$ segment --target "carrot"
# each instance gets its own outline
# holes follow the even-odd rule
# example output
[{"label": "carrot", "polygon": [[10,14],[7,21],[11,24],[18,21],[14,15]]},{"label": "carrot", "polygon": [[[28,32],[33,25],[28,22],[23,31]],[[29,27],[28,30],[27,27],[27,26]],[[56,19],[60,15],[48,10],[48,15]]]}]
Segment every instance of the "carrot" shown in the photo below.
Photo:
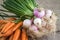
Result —
[{"label": "carrot", "polygon": [[13,31],[13,27],[10,29],[5,33],[4,34],[0,33],[0,37],[5,37],[9,36],[13,33],[12,29]]},{"label": "carrot", "polygon": [[13,33],[9,38],[9,40],[13,40]]},{"label": "carrot", "polygon": [[[5,33],[0,35],[0,37],[5,36],[9,36],[10,35],[17,29],[22,25],[22,22],[20,22],[16,25],[14,26],[16,27],[13,27],[10,29]],[[2,33],[2,32],[1,31],[1,33]]]},{"label": "carrot", "polygon": [[[2,24],[0,24],[0,30],[2,30],[6,23],[2,23]],[[1,31],[0,32],[1,32]]]},{"label": "carrot", "polygon": [[14,31],[20,27],[21,25],[22,27],[23,22],[20,22],[16,24],[12,31]]},{"label": "carrot", "polygon": [[2,37],[1,39],[0,37],[0,40],[6,40],[6,37]]},{"label": "carrot", "polygon": [[5,20],[11,21],[16,20],[16,18],[11,17]]},{"label": "carrot", "polygon": [[3,20],[0,20],[0,23],[5,23],[7,21]]},{"label": "carrot", "polygon": [[14,40],[18,40],[21,32],[20,29],[17,29],[14,34],[13,39]]},{"label": "carrot", "polygon": [[21,40],[20,36],[18,40]]},{"label": "carrot", "polygon": [[15,23],[13,22],[8,26],[6,26],[6,30],[5,28],[4,33],[8,31],[9,29],[15,25]]},{"label": "carrot", "polygon": [[[21,32],[18,40],[21,40]],[[21,31],[22,32],[22,31]]]},{"label": "carrot", "polygon": [[10,21],[14,21],[10,19],[6,19],[8,20],[0,20],[0,23],[6,23]]},{"label": "carrot", "polygon": [[0,23],[4,21],[2,20],[0,20]]},{"label": "carrot", "polygon": [[28,40],[28,36],[26,34],[26,40]]},{"label": "carrot", "polygon": [[4,24],[3,23],[0,27],[0,33],[2,29],[5,25],[6,24]]},{"label": "carrot", "polygon": [[26,32],[23,28],[22,33],[22,40],[26,40]]},{"label": "carrot", "polygon": [[2,30],[1,33],[3,33],[6,28],[12,23],[10,22],[9,22],[6,24],[5,25]]},{"label": "carrot", "polygon": [[0,26],[5,22],[2,20],[0,20]]},{"label": "carrot", "polygon": [[[3,20],[3,22],[5,22],[6,23],[9,22],[8,20]],[[12,22],[10,21],[10,22]]]}]

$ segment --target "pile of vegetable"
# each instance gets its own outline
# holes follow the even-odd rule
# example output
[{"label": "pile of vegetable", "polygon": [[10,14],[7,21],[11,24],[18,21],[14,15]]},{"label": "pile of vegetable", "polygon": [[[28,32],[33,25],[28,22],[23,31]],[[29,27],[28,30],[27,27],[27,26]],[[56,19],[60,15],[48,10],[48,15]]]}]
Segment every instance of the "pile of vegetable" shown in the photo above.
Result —
[{"label": "pile of vegetable", "polygon": [[[28,38],[25,38],[28,35],[28,36],[31,36],[31,37],[42,37],[43,35],[49,34],[49,33],[55,32],[56,29],[56,19],[58,18],[56,16],[53,11],[49,10],[49,9],[39,8],[36,2],[35,2],[35,0],[5,0],[5,1],[4,0],[2,6],[10,12],[11,12],[17,16],[19,16],[19,19],[14,20],[14,19],[12,20],[12,19],[9,19],[9,21],[5,21],[5,20],[3,20],[3,24],[1,26],[3,26],[1,32],[0,32],[0,37],[7,37],[10,38],[10,36],[12,36],[13,35],[12,40],[20,40],[21,39],[21,40],[28,40]],[[27,35],[26,35],[27,32]],[[16,22],[17,21],[17,22]],[[0,23],[1,23],[1,22]],[[6,23],[5,22],[6,22]],[[4,23],[5,23],[5,24]],[[21,31],[22,30],[22,31]]]},{"label": "pile of vegetable", "polygon": [[17,19],[14,18],[7,18],[9,19],[1,20],[0,21],[0,40],[28,40],[28,37],[25,29],[23,28],[21,28],[21,27],[23,23],[22,21],[21,21],[17,23],[13,22],[13,21]]}]

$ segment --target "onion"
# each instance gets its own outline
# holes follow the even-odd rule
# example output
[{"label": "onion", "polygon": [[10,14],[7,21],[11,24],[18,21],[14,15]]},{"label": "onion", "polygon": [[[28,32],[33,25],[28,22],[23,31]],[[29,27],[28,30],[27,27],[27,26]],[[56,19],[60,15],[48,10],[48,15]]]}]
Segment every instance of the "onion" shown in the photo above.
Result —
[{"label": "onion", "polygon": [[41,18],[45,15],[45,11],[43,9],[40,13],[39,11],[38,18]]},{"label": "onion", "polygon": [[31,26],[32,23],[31,20],[27,19],[26,18],[23,22],[23,26],[27,28],[30,26]]},{"label": "onion", "polygon": [[40,13],[39,11],[36,7],[34,10],[34,15],[38,18],[42,18],[45,14],[45,10],[42,10],[42,8]]},{"label": "onion", "polygon": [[46,10],[46,17],[50,17],[52,15],[52,11],[50,10]]},{"label": "onion", "polygon": [[41,19],[40,18],[36,18],[35,20],[34,18],[34,24],[38,27],[40,28],[41,26]]}]

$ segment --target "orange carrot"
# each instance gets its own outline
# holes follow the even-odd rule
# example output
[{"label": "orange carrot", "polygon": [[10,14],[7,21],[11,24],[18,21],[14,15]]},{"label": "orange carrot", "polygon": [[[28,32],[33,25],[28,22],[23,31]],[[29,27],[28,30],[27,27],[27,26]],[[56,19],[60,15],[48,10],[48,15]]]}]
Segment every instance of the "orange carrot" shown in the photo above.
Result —
[{"label": "orange carrot", "polygon": [[28,36],[26,36],[26,40],[28,40]]},{"label": "orange carrot", "polygon": [[0,27],[0,33],[2,29],[5,25],[6,24],[4,24],[3,23]]},{"label": "orange carrot", "polygon": [[17,29],[14,34],[13,39],[14,40],[18,40],[21,32],[20,29]]},{"label": "orange carrot", "polygon": [[[0,35],[0,37],[5,36],[9,36],[10,35],[17,29],[22,25],[22,22],[20,22],[16,25],[14,26],[16,27],[13,27],[10,29],[5,33]],[[1,31],[1,33],[2,33],[2,32]]]},{"label": "orange carrot", "polygon": [[21,40],[20,36],[18,40]]},{"label": "orange carrot", "polygon": [[28,40],[28,37],[26,33],[26,39],[24,40]]},{"label": "orange carrot", "polygon": [[0,40],[6,40],[6,37],[2,37],[1,39],[0,37]]},{"label": "orange carrot", "polygon": [[16,24],[12,31],[14,31],[20,27],[21,25],[22,27],[23,22],[20,22]]},{"label": "orange carrot", "polygon": [[23,28],[22,33],[22,40],[26,40],[26,32]]},{"label": "orange carrot", "polygon": [[9,40],[13,40],[13,33],[9,38]]},{"label": "orange carrot", "polygon": [[3,20],[0,20],[0,23],[5,23],[7,21]]},{"label": "orange carrot", "polygon": [[21,40],[21,32],[19,38],[18,40]]},{"label": "orange carrot", "polygon": [[10,29],[5,33],[4,34],[0,33],[0,37],[5,37],[9,36],[14,32],[12,30],[14,29],[12,28]]},{"label": "orange carrot", "polygon": [[0,23],[4,21],[2,20],[0,20]]},{"label": "orange carrot", "polygon": [[6,28],[12,23],[10,22],[8,22],[3,28],[1,32],[2,34]]},{"label": "orange carrot", "polygon": [[[9,22],[8,20],[3,20],[3,22],[5,22],[6,23]],[[10,22],[12,22],[10,21]]]},{"label": "orange carrot", "polygon": [[1,23],[0,26],[0,33],[1,31],[5,25],[7,23]]},{"label": "orange carrot", "polygon": [[11,21],[16,20],[16,18],[11,17],[5,20]]},{"label": "orange carrot", "polygon": [[15,23],[13,21],[9,26],[8,25],[4,31],[4,33],[8,31],[9,29],[15,25]]},{"label": "orange carrot", "polygon": [[2,20],[0,20],[0,26],[5,22]]}]

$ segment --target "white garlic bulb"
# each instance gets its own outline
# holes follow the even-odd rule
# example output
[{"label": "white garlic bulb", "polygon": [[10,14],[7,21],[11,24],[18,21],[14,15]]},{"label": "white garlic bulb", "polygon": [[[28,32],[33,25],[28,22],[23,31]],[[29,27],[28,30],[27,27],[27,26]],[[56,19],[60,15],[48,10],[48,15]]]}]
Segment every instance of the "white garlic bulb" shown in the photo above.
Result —
[{"label": "white garlic bulb", "polygon": [[23,22],[23,27],[27,28],[32,25],[30,24],[32,23],[31,20],[27,19],[26,18]]},{"label": "white garlic bulb", "polygon": [[40,18],[36,18],[35,20],[34,18],[34,24],[38,27],[40,28],[41,26],[41,19]]},{"label": "white garlic bulb", "polygon": [[45,15],[45,11],[43,9],[40,13],[39,11],[38,17],[41,18]]}]

